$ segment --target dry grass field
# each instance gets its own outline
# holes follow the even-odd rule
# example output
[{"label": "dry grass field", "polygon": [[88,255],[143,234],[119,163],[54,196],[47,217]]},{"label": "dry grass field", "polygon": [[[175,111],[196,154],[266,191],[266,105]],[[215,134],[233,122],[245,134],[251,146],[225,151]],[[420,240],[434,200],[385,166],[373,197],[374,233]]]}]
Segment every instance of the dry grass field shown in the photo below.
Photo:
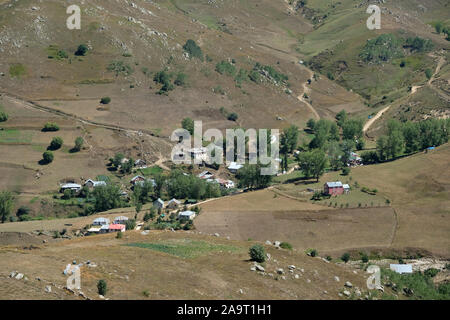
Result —
[{"label": "dry grass field", "polygon": [[[92,236],[75,240],[48,243],[29,247],[5,246],[0,248],[0,299],[69,299],[80,298],[61,289],[65,286],[66,278],[62,272],[67,264],[75,260],[79,263],[84,263],[89,260],[98,267],[89,267],[85,265],[81,267],[81,288],[86,296],[93,299],[99,299],[96,286],[99,279],[107,280],[108,292],[105,298],[116,299],[287,299],[339,299],[338,293],[342,291],[344,282],[351,281],[355,287],[365,288],[365,279],[361,270],[355,275],[350,269],[315,258],[308,257],[302,252],[278,250],[270,246],[265,248],[272,258],[265,263],[266,272],[276,275],[275,268],[283,268],[286,273],[286,280],[261,275],[249,270],[252,262],[248,261],[248,248],[254,243],[229,240],[187,232],[171,232],[155,231],[145,236],[135,232],[125,232],[123,239],[115,239],[114,235]],[[19,280],[7,278],[14,269],[24,274],[29,280]],[[293,274],[287,272],[289,264],[297,267]],[[46,285],[52,285],[52,293],[45,293],[44,289]],[[136,243],[146,247],[126,246]],[[338,276],[342,281],[336,282],[333,276]],[[294,274],[299,274],[299,279],[294,279]]]}]

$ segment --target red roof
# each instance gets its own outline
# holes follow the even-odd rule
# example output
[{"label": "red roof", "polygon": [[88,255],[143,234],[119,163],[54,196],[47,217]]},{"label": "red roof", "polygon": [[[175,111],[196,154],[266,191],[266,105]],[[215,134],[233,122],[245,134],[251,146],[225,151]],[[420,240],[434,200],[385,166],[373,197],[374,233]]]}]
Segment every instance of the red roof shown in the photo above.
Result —
[{"label": "red roof", "polygon": [[112,230],[121,230],[125,228],[126,228],[126,226],[122,224],[111,224],[110,226],[109,224],[109,229]]}]

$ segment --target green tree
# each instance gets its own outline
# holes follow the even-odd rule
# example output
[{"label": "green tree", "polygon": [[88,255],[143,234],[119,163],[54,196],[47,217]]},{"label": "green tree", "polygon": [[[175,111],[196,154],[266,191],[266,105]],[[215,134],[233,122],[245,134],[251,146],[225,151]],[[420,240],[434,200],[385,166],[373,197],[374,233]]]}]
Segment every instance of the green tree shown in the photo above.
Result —
[{"label": "green tree", "polygon": [[315,122],[315,120],[311,118],[311,120],[310,118],[307,122],[307,128],[308,128],[312,131],[314,131],[315,127],[316,120]]},{"label": "green tree", "polygon": [[53,152],[49,151],[45,151],[43,154],[43,159],[44,163],[49,164],[47,163],[51,163],[54,159],[54,157]]},{"label": "green tree", "polygon": [[111,102],[111,98],[109,97],[102,97],[100,101],[101,104],[109,104]]},{"label": "green tree", "polygon": [[60,137],[54,137],[51,142],[50,145],[50,150],[57,150],[61,148],[63,144],[63,139]]},{"label": "green tree", "polygon": [[188,117],[183,119],[181,125],[182,123],[182,128],[190,132],[191,135],[195,134],[194,133],[194,120]]},{"label": "green tree", "polygon": [[77,49],[75,53],[76,56],[85,56],[88,50],[88,47],[84,44],[80,44]]},{"label": "green tree", "polygon": [[348,117],[347,114],[345,110],[341,110],[336,116],[337,124],[341,128],[346,121]]},{"label": "green tree", "polygon": [[183,47],[183,48],[191,57],[195,57],[203,61],[203,53],[201,49],[196,43],[194,40],[190,39],[189,40],[188,39]]},{"label": "green tree", "polygon": [[312,150],[314,151],[300,153],[298,158],[299,166],[302,171],[307,178],[315,178],[318,182],[320,177],[324,172],[328,162],[326,154],[321,150]]},{"label": "green tree", "polygon": [[75,151],[80,151],[82,148],[84,143],[84,139],[81,137],[77,137],[75,140],[74,152]]},{"label": "green tree", "polygon": [[11,213],[14,203],[14,197],[11,192],[7,191],[4,191],[0,192],[0,212],[1,222],[4,223],[7,219],[8,217]]},{"label": "green tree", "polygon": [[360,139],[363,135],[363,124],[361,120],[354,119],[350,119],[346,121],[345,121],[342,126],[343,132],[343,139],[348,140],[353,140]]},{"label": "green tree", "polygon": [[4,122],[8,120],[8,114],[7,114],[4,112],[0,112],[0,122]]},{"label": "green tree", "polygon": [[441,34],[443,30],[444,27],[442,22],[438,21],[440,22],[436,22],[435,25],[435,27],[436,33]]},{"label": "green tree", "polygon": [[288,128],[283,130],[280,141],[281,145],[281,147],[280,151],[284,154],[291,153],[297,148],[298,140],[298,127],[294,125],[292,125]]},{"label": "green tree", "polygon": [[97,284],[97,287],[99,295],[105,296],[107,292],[107,284],[105,280],[99,280]]},{"label": "green tree", "polygon": [[105,186],[101,186],[94,188],[92,195],[94,199],[94,212],[100,212],[105,211],[117,208],[123,205],[120,194],[120,187],[112,183]]},{"label": "green tree", "polygon": [[379,160],[383,161],[387,159],[388,155],[388,150],[387,137],[383,135],[384,136],[380,136],[377,140],[376,150],[377,150]]},{"label": "green tree", "polygon": [[245,164],[243,168],[239,169],[236,175],[238,182],[239,186],[242,187],[252,189],[259,189],[264,188],[268,186],[272,180],[272,175],[261,175],[261,171],[264,166],[260,164]]},{"label": "green tree", "polygon": [[249,254],[251,259],[254,261],[261,263],[265,261],[266,257],[266,255],[265,250],[263,246],[259,244],[254,244],[249,250]]},{"label": "green tree", "polygon": [[346,264],[350,259],[350,255],[349,253],[345,253],[341,256],[341,260],[345,262]]}]

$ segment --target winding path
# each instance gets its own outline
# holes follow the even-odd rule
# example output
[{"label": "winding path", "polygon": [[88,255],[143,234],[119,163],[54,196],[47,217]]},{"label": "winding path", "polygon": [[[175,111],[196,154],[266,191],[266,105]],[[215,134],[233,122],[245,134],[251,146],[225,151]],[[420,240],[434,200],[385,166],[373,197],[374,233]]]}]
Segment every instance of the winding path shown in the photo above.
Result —
[{"label": "winding path", "polygon": [[[309,108],[316,118],[316,120],[320,120],[320,116],[314,107],[308,102],[304,96],[304,94],[309,94],[311,90],[307,85],[307,82],[306,82],[304,83],[303,84],[303,90],[304,88],[303,94],[299,95],[297,98],[298,100],[307,105],[308,109]],[[306,68],[304,69],[307,70],[309,74],[309,78],[307,79],[311,79],[312,78],[314,74],[310,69]]]}]

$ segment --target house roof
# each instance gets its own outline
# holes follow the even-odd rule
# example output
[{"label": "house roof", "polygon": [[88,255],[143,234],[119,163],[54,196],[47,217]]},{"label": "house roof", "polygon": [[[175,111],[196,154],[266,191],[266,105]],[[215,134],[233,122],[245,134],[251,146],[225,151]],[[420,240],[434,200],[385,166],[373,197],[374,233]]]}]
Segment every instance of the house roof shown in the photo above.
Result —
[{"label": "house roof", "polygon": [[142,176],[138,175],[134,177],[131,179],[131,182],[133,182],[137,180],[138,179],[146,179]]},{"label": "house roof", "polygon": [[125,221],[129,220],[129,218],[125,216],[119,216],[115,218],[114,221]]},{"label": "house roof", "polygon": [[154,188],[155,186],[156,188],[156,183],[154,179],[147,179],[144,181],[138,181],[134,184],[136,185],[140,185],[143,186],[145,182],[150,182]]},{"label": "house roof", "polygon": [[172,199],[167,203],[170,204],[174,203],[178,205],[182,203],[178,200],[174,198]]},{"label": "house roof", "polygon": [[390,264],[390,269],[396,272],[401,274],[404,273],[412,273],[412,265],[410,264]]},{"label": "house roof", "polygon": [[231,162],[229,166],[228,167],[229,170],[238,170],[242,168],[244,166],[241,164],[239,164],[235,162]]},{"label": "house roof", "polygon": [[100,223],[104,222],[105,223],[109,223],[110,220],[107,218],[100,217],[95,219],[94,219],[93,223]]},{"label": "house roof", "polygon": [[122,224],[113,224],[109,225],[109,230],[121,230],[125,228],[126,228],[126,226]]},{"label": "house roof", "polygon": [[101,229],[101,227],[93,227],[87,230],[89,232],[99,232]]},{"label": "house roof", "polygon": [[330,188],[343,187],[343,185],[341,181],[336,181],[338,182],[327,182],[326,185]]},{"label": "house roof", "polygon": [[187,210],[189,211],[184,211],[179,213],[179,216],[184,216],[189,217],[196,214],[194,211],[191,211]]},{"label": "house roof", "polygon": [[158,199],[154,201],[154,203],[157,202],[163,205],[164,205],[164,201],[162,199],[158,198]]},{"label": "house roof", "polygon": [[213,176],[214,175],[210,172],[208,171],[204,171],[198,175],[198,177],[206,179],[207,178],[209,178]]},{"label": "house roof", "polygon": [[350,186],[347,184],[343,184],[343,188],[346,189],[350,189]]},{"label": "house roof", "polygon": [[109,230],[109,224],[104,224],[106,225],[102,225],[100,229],[101,230]]},{"label": "house roof", "polygon": [[106,182],[104,181],[95,181],[90,179],[86,181],[84,185],[85,185],[89,182],[91,182],[92,183],[94,187],[101,186],[106,186]]},{"label": "house roof", "polygon": [[73,183],[69,183],[61,185],[61,188],[64,189],[68,189],[77,188],[75,189],[81,188],[81,185]]}]

